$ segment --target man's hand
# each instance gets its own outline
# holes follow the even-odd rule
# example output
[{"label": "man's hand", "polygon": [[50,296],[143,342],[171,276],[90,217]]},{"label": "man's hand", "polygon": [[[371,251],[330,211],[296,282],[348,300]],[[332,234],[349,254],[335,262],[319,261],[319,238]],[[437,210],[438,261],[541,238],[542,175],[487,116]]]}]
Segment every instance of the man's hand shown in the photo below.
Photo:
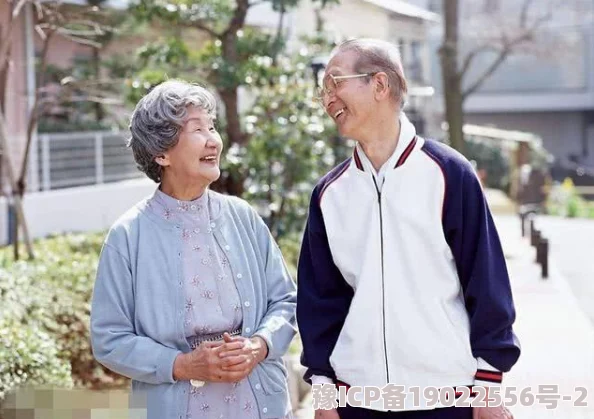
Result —
[{"label": "man's hand", "polygon": [[473,407],[473,419],[513,419],[513,415],[506,407],[502,406],[498,406],[496,407]]},{"label": "man's hand", "polygon": [[[505,406],[502,405],[498,406],[473,407],[473,419],[514,419],[512,414]],[[485,388],[487,392],[486,399],[489,400],[489,388]]]},{"label": "man's hand", "polygon": [[340,419],[340,417],[337,411],[337,409],[333,409],[327,410],[317,409],[319,410],[315,410],[315,412],[314,419]]}]

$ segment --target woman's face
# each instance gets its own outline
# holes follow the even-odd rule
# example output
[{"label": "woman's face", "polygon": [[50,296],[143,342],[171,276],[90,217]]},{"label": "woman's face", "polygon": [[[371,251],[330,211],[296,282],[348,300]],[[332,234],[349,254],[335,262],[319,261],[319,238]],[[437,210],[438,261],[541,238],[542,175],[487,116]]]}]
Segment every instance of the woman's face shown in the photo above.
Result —
[{"label": "woman's face", "polygon": [[180,133],[178,143],[164,154],[162,160],[157,159],[157,163],[163,166],[165,176],[173,175],[173,179],[180,179],[184,181],[198,182],[204,181],[207,185],[217,180],[220,176],[219,162],[223,146],[222,140],[214,125],[215,118],[202,109],[191,106],[188,110],[185,123]]}]

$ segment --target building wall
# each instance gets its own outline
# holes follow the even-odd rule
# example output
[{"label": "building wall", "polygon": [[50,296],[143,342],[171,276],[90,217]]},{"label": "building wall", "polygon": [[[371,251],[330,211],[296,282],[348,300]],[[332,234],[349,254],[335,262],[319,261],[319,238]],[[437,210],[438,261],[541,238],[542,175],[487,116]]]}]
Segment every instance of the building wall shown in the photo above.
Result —
[{"label": "building wall", "polygon": [[[540,136],[546,149],[562,161],[567,159],[572,153],[581,157],[583,149],[582,139],[587,126],[584,112],[537,112],[533,113],[501,113],[467,114],[464,122],[475,124],[495,126],[499,128],[532,132]],[[590,148],[586,162],[594,167],[594,148]],[[594,140],[591,140],[590,147],[594,146]]]},{"label": "building wall", "polygon": [[[27,194],[23,204],[31,238],[39,238],[54,234],[73,232],[85,232],[106,230],[128,209],[155,190],[156,184],[146,178],[108,184],[74,188],[45,192],[38,192]],[[8,243],[8,234],[7,205],[5,198],[0,197],[0,246]]]},{"label": "building wall", "polygon": [[[11,49],[11,63],[9,70],[6,97],[5,118],[8,141],[8,147],[15,171],[20,168],[21,161],[24,149],[25,143],[28,119],[28,102],[27,79],[25,25],[24,8],[23,11],[13,23],[15,25]],[[7,2],[0,2],[0,28],[7,28],[7,17],[9,12]]]},{"label": "building wall", "polygon": [[[330,5],[323,11],[322,15],[325,20],[325,30],[330,34],[338,39],[349,37],[371,37],[383,39],[388,39],[390,23],[389,13],[383,9],[360,0],[342,0],[340,4],[334,5]],[[294,11],[292,37],[294,40],[305,34],[311,35],[315,33],[315,27],[316,23],[314,11],[314,7],[311,0],[303,0],[295,12]]]}]

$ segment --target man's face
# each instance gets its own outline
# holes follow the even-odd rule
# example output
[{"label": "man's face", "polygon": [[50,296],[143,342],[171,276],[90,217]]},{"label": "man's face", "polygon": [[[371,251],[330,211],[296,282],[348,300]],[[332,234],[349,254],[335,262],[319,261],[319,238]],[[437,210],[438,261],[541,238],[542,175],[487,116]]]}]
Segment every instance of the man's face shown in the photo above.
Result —
[{"label": "man's face", "polygon": [[374,85],[373,76],[357,77],[333,80],[331,76],[352,76],[357,75],[354,68],[357,58],[355,51],[343,51],[333,56],[326,68],[323,81],[324,86],[323,104],[327,113],[335,122],[341,135],[352,139],[357,140],[360,134],[370,122],[371,117],[377,104],[374,99],[373,89]]}]

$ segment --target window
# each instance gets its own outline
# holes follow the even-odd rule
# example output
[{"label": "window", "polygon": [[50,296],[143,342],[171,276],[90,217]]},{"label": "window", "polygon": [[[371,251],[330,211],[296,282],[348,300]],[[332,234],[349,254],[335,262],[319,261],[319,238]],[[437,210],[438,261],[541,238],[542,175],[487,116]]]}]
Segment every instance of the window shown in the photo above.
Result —
[{"label": "window", "polygon": [[443,0],[430,0],[428,4],[428,9],[432,12],[439,14],[443,13],[442,12],[442,4]]},{"label": "window", "polygon": [[400,55],[401,61],[403,64],[406,63],[405,54],[405,40],[401,38],[399,39],[398,39],[397,43]]},{"label": "window", "polygon": [[421,82],[423,81],[423,69],[422,50],[423,46],[420,41],[412,41],[410,45],[410,56],[408,68],[408,78],[414,81]]},{"label": "window", "polygon": [[484,0],[484,2],[483,9],[484,13],[494,13],[499,11],[500,9],[500,0]]}]

